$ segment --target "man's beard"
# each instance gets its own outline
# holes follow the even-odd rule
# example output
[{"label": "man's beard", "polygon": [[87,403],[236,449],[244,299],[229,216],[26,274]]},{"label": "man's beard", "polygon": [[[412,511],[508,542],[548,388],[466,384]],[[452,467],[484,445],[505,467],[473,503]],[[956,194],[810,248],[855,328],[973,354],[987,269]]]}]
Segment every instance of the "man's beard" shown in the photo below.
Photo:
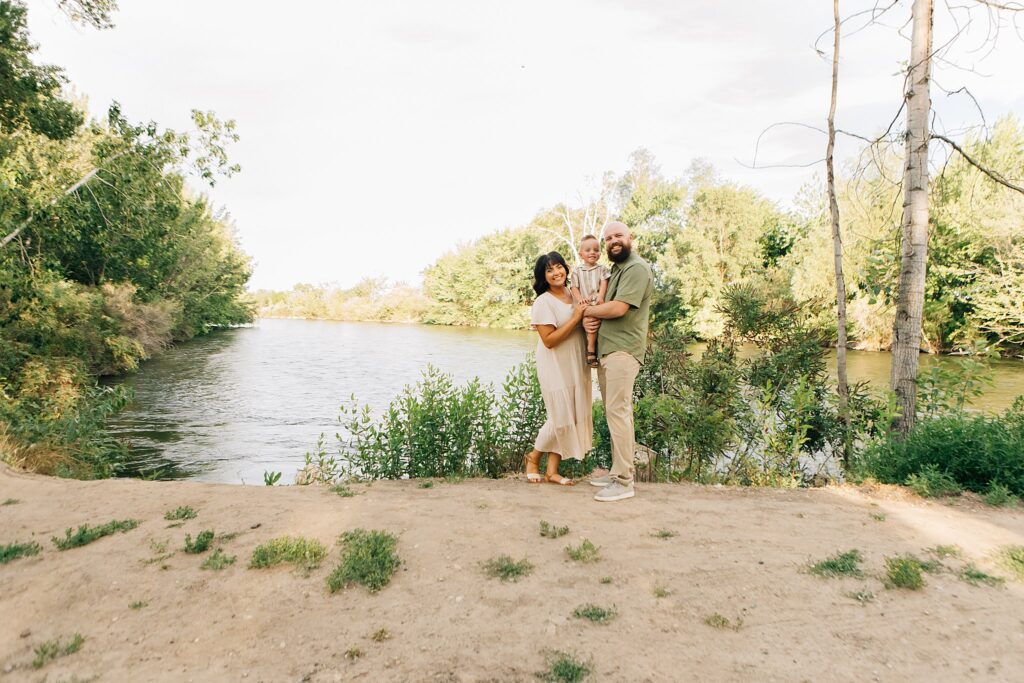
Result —
[{"label": "man's beard", "polygon": [[608,256],[611,261],[615,263],[621,263],[628,259],[631,253],[631,247],[623,244],[624,245],[619,245],[621,250],[617,253],[613,253],[609,248],[608,252]]}]

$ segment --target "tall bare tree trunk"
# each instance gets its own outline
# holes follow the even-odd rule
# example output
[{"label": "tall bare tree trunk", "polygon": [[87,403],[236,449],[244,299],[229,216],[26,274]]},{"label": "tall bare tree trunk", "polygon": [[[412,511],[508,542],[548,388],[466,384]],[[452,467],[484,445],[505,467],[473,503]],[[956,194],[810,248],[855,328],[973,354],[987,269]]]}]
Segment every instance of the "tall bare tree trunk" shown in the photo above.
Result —
[{"label": "tall bare tree trunk", "polygon": [[907,118],[905,171],[903,181],[904,202],[903,206],[901,262],[897,306],[893,332],[891,383],[900,412],[895,425],[899,433],[904,436],[913,428],[916,415],[916,384],[922,325],[927,254],[929,213],[928,198],[928,160],[930,97],[930,64],[932,41],[933,0],[914,0],[912,11],[912,33],[911,56],[905,87]]},{"label": "tall bare tree trunk", "polygon": [[842,260],[842,240],[840,230],[840,217],[835,188],[834,163],[835,128],[834,124],[837,101],[838,73],[841,22],[839,12],[839,0],[833,0],[834,20],[834,44],[832,64],[831,99],[828,120],[828,138],[826,155],[827,185],[831,218],[836,286],[837,316],[838,337],[837,342],[837,369],[839,408],[840,416],[844,423],[844,463],[848,464],[852,450],[851,437],[851,420],[849,410],[849,394],[846,363],[847,331],[846,306],[846,291]]}]

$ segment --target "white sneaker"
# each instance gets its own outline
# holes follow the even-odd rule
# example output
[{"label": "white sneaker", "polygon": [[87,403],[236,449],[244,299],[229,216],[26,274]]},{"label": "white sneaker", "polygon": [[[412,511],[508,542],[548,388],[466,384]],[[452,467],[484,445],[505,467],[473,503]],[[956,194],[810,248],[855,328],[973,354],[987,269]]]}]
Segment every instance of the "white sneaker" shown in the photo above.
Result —
[{"label": "white sneaker", "polygon": [[600,502],[609,502],[621,500],[634,497],[635,493],[633,485],[631,484],[627,486],[623,485],[617,481],[615,481],[603,488],[593,497]]}]

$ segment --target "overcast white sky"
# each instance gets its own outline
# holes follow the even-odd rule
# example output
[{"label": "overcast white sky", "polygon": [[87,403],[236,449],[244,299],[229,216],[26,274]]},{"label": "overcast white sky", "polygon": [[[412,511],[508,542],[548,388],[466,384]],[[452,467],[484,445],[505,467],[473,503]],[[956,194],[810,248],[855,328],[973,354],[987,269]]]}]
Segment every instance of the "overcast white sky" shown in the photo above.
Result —
[{"label": "overcast white sky", "polygon": [[[630,152],[642,146],[654,153],[667,177],[682,176],[695,157],[710,159],[724,177],[752,186],[785,205],[814,169],[748,170],[758,133],[775,121],[796,121],[825,126],[831,65],[811,49],[816,37],[832,25],[832,3],[827,0],[516,0],[309,2],[121,0],[112,31],[72,26],[51,0],[29,0],[30,30],[42,61],[61,65],[98,118],[116,98],[131,121],[150,120],[181,130],[189,128],[189,110],[197,107],[237,121],[242,140],[230,150],[243,171],[207,193],[236,220],[243,248],[256,259],[251,288],[285,289],[298,282],[352,284],[369,274],[416,282],[422,269],[456,244],[501,228],[527,223],[539,209],[574,199],[603,171],[623,172]],[[844,39],[837,126],[870,134],[885,128],[900,104],[902,81],[898,70],[909,55],[909,43],[897,33],[911,12],[903,1],[877,26]],[[993,54],[974,51],[985,39],[988,18],[979,11],[950,56],[973,73],[937,64],[936,78],[949,91],[968,84],[990,121],[1009,112],[1024,115],[1024,39],[1005,29]],[[803,163],[823,158],[824,136],[796,128],[779,128],[761,145],[761,163]],[[969,100],[933,89],[933,100],[947,130],[980,121]],[[943,1],[936,8],[936,46],[956,32]],[[842,0],[844,16],[875,4]],[[850,156],[856,148],[847,143],[839,154]],[[820,45],[831,51],[830,35]],[[864,22],[853,18],[850,32]]]}]

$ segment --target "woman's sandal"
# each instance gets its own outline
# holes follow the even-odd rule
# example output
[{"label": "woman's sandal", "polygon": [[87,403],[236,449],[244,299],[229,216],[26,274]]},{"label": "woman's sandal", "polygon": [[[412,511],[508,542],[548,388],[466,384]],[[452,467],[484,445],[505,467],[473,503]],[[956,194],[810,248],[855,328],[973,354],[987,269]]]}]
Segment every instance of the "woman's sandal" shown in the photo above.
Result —
[{"label": "woman's sandal", "polygon": [[600,367],[598,359],[596,352],[592,352],[588,351],[586,355],[587,359],[587,366],[591,368],[596,368]]},{"label": "woman's sandal", "polygon": [[535,461],[530,459],[527,453],[524,457],[527,467],[532,466],[538,468],[538,472],[532,472],[526,471],[526,477],[528,482],[538,484],[545,480],[539,471],[539,464],[540,458],[538,457]]},{"label": "woman's sandal", "polygon": [[545,478],[548,483],[564,486],[572,486],[576,483],[572,479],[559,476],[561,475],[549,475],[545,477]]}]

